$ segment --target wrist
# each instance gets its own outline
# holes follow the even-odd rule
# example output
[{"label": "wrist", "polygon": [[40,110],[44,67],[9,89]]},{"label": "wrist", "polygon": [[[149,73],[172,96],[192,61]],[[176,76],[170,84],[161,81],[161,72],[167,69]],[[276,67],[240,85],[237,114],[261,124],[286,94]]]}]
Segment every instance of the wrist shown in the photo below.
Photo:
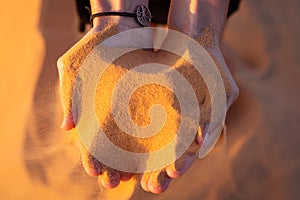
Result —
[{"label": "wrist", "polygon": [[186,1],[178,0],[172,0],[170,7],[170,11],[168,20],[168,24],[169,28],[179,31],[193,38],[203,37],[203,35],[210,36],[205,39],[213,41],[214,43],[218,43],[222,35],[225,23],[227,19],[227,13],[229,0],[190,0]]},{"label": "wrist", "polygon": [[[135,13],[138,6],[141,5],[148,7],[148,0],[133,0],[135,1],[129,0],[104,0],[106,1],[100,0],[91,0],[91,14],[101,13],[106,12],[122,12]],[[93,19],[93,25],[97,27],[100,27],[106,24],[111,23],[115,23],[121,31],[141,27],[136,21],[136,19],[132,17],[112,16],[100,16],[102,17],[97,17]]]},{"label": "wrist", "polygon": [[139,5],[143,5],[148,7],[148,0],[91,0],[91,11],[92,13],[105,12],[109,12],[113,11],[120,12],[134,12],[137,6]]}]

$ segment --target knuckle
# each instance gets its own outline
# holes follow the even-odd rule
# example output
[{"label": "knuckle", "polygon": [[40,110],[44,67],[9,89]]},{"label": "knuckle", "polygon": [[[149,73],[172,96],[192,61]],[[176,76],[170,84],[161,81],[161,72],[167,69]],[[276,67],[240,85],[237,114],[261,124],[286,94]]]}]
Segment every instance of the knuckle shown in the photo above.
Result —
[{"label": "knuckle", "polygon": [[64,66],[62,58],[63,57],[59,57],[57,61],[57,67],[59,70],[64,68]]},{"label": "knuckle", "polygon": [[57,61],[57,66],[59,77],[61,78],[66,74],[64,73],[66,70],[66,65],[64,61],[63,57],[60,57]]},{"label": "knuckle", "polygon": [[57,67],[60,74],[61,75],[65,74],[64,73],[64,72],[68,74],[74,74],[77,70],[79,67],[78,61],[78,56],[71,51],[72,52],[69,52],[70,50],[69,51],[65,53],[65,54],[58,58],[57,63]]},{"label": "knuckle", "polygon": [[232,83],[231,83],[229,88],[227,92],[227,96],[228,102],[230,105],[235,101],[236,101],[239,95],[239,88],[235,82],[233,80]]},{"label": "knuckle", "polygon": [[239,88],[235,82],[234,82],[232,86],[231,95],[232,100],[234,101],[238,98],[239,94]]}]

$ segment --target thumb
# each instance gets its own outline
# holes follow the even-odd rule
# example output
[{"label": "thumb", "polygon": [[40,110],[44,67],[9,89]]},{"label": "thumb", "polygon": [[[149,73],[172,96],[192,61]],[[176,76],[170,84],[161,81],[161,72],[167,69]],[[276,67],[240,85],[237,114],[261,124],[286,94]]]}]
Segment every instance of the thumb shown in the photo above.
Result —
[{"label": "thumb", "polygon": [[72,77],[67,77],[71,75],[70,73],[66,72],[66,66],[64,62],[62,57],[60,58],[59,58],[57,62],[57,66],[59,74],[59,80],[60,98],[63,111],[63,120],[61,126],[62,130],[70,130],[75,127],[75,120],[72,111],[72,98],[73,82],[74,82]]},{"label": "thumb", "polygon": [[[60,90],[60,96],[63,110],[64,114],[64,117],[61,128],[65,130],[69,130],[75,127],[76,119],[76,113],[72,113],[72,103],[73,87],[76,79],[77,73],[83,61],[93,48],[97,45],[102,41],[107,38],[118,33],[114,26],[108,26],[101,31],[92,33],[86,35],[79,41],[61,57],[58,59],[57,64],[59,74]],[[105,31],[108,34],[104,34]]]}]

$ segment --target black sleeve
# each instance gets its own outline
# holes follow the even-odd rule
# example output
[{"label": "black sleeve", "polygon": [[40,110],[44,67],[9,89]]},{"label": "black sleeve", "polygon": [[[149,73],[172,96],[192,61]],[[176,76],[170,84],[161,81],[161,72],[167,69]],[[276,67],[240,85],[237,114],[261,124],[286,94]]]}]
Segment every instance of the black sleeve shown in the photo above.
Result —
[{"label": "black sleeve", "polygon": [[[171,0],[149,0],[149,8],[153,16],[152,22],[162,24],[166,24],[167,22],[167,16],[169,11],[170,1]],[[85,26],[86,24],[90,24],[90,11],[91,9],[89,0],[76,0],[77,10],[80,19],[79,22],[79,30],[82,32],[86,31],[85,30]],[[230,2],[227,16],[229,17],[231,15],[238,10],[240,0],[230,0]]]},{"label": "black sleeve", "polygon": [[[170,2],[172,0],[149,0],[149,8],[153,16],[152,21],[154,23],[163,24],[167,24],[167,17],[169,12]],[[230,0],[227,16],[228,17],[232,15],[233,13],[237,11],[240,3],[240,0]]]},{"label": "black sleeve", "polygon": [[230,0],[228,11],[227,15],[228,17],[238,10],[240,2],[240,0]]},{"label": "black sleeve", "polygon": [[90,4],[90,0],[76,0],[77,14],[78,12],[79,20],[79,25],[78,25],[80,32],[84,32],[86,24],[90,24],[90,12],[91,8]]}]

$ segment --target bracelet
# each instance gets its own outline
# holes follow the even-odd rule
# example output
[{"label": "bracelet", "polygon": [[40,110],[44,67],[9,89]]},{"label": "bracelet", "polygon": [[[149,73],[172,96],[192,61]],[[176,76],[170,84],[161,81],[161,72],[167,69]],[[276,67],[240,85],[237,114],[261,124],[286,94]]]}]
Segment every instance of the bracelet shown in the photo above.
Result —
[{"label": "bracelet", "polygon": [[97,17],[106,16],[119,16],[130,17],[134,17],[138,23],[142,26],[148,26],[151,22],[151,18],[152,18],[150,10],[145,6],[143,5],[139,5],[136,10],[136,13],[120,12],[106,12],[98,13],[91,15],[90,20],[92,26],[93,28],[93,19]]}]

